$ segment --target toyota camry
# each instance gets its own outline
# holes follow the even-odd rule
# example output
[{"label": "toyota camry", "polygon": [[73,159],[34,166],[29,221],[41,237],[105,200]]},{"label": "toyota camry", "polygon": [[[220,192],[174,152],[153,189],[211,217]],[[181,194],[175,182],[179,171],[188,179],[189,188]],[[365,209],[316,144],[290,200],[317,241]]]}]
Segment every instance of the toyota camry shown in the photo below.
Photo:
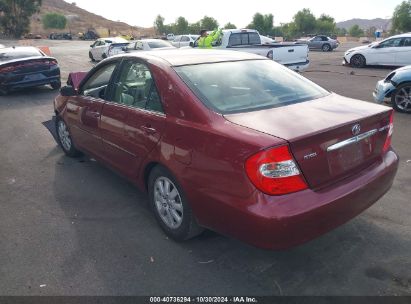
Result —
[{"label": "toyota camry", "polygon": [[159,224],[165,233],[176,240],[186,240],[199,234],[205,228],[233,237],[263,248],[278,249],[298,245],[319,236],[348,221],[372,205],[390,189],[398,167],[398,158],[391,146],[393,127],[393,110],[387,107],[343,97],[328,91],[292,71],[264,57],[240,52],[192,49],[123,54],[104,60],[85,75],[79,85],[63,87],[54,102],[58,140],[65,153],[72,157],[85,153],[120,173],[148,193],[151,208]]}]

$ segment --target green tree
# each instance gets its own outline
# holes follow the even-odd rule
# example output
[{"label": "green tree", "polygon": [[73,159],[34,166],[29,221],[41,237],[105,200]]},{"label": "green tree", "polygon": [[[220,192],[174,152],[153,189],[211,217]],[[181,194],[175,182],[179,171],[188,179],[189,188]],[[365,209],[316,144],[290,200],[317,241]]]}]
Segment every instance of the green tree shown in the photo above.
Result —
[{"label": "green tree", "polygon": [[335,32],[337,36],[346,36],[348,32],[347,31],[345,28],[336,28]]},{"label": "green tree", "polygon": [[165,28],[164,22],[165,18],[158,14],[154,22],[154,27],[159,35],[162,35],[166,33]]},{"label": "green tree", "polygon": [[197,22],[190,24],[189,25],[189,33],[192,34],[197,34],[199,33],[201,29],[201,24],[199,20],[198,22]]},{"label": "green tree", "polygon": [[335,33],[336,24],[334,18],[328,15],[322,14],[316,21],[316,26],[317,32],[322,34],[326,34],[330,35]]},{"label": "green tree", "polygon": [[316,19],[315,17],[310,10],[311,9],[304,8],[304,9],[300,11],[295,15],[294,14],[293,23],[295,24],[295,28],[298,34],[302,35],[313,34],[316,28]]},{"label": "green tree", "polygon": [[349,30],[349,32],[348,30],[350,36],[355,37],[360,37],[364,35],[364,31],[359,27],[360,26],[356,24],[352,26]]},{"label": "green tree", "polygon": [[189,29],[189,25],[187,20],[183,17],[180,16],[176,21],[175,25],[174,26],[174,34],[180,35],[183,34],[188,34]]},{"label": "green tree", "polygon": [[247,26],[248,28],[255,29],[261,34],[264,35],[271,35],[273,32],[273,22],[274,16],[271,14],[264,15],[260,13],[256,13],[253,17],[252,23]]},{"label": "green tree", "polygon": [[0,25],[7,36],[18,38],[24,34],[29,32],[30,28],[30,17],[35,13],[39,11],[41,4],[42,0],[0,0]]},{"label": "green tree", "polygon": [[392,19],[392,31],[395,32],[406,32],[411,31],[411,0],[407,0],[409,1],[404,1],[399,5],[395,8]]},{"label": "green tree", "polygon": [[200,20],[201,28],[207,30],[212,30],[217,29],[219,25],[216,19],[215,19],[211,17],[205,16]]},{"label": "green tree", "polygon": [[43,27],[46,29],[63,29],[65,28],[67,24],[67,20],[65,16],[60,14],[54,13],[49,13],[45,15],[44,15],[42,19]]},{"label": "green tree", "polygon": [[224,29],[237,29],[237,27],[233,24],[231,22],[227,22],[229,23],[225,24]]}]

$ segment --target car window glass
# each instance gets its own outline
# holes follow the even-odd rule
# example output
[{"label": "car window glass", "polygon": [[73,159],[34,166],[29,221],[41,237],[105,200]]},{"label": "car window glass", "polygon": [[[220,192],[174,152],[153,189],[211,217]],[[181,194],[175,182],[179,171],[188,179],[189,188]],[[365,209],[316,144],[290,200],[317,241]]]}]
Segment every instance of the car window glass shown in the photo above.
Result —
[{"label": "car window glass", "polygon": [[260,44],[261,42],[261,40],[259,34],[255,33],[249,33],[249,44]]},{"label": "car window glass", "polygon": [[83,95],[88,96],[92,96],[92,97],[105,99],[104,93],[109,84],[110,79],[115,68],[117,63],[111,63],[104,66],[95,72],[86,82],[82,87]]},{"label": "car window glass", "polygon": [[394,38],[396,39],[391,39],[383,42],[378,45],[382,48],[391,47],[396,47],[400,46],[402,39],[403,38]]},{"label": "car window glass", "polygon": [[183,36],[181,40],[182,42],[186,42],[190,41],[190,38],[186,36]]},{"label": "car window glass", "polygon": [[229,40],[229,46],[232,46],[241,45],[241,34],[237,34],[237,33],[235,34],[231,34]]},{"label": "car window glass", "polygon": [[158,94],[150,71],[145,64],[133,61],[126,61],[121,70],[118,83],[116,85],[114,97],[113,101],[118,103],[137,108],[146,109],[162,112],[161,102]]},{"label": "car window glass", "polygon": [[405,38],[404,41],[403,46],[406,47],[410,47],[411,45],[411,38]]},{"label": "car window glass", "polygon": [[135,49],[142,50],[143,48],[143,43],[141,41],[137,41],[139,42],[136,42],[136,46]]},{"label": "car window glass", "polygon": [[226,62],[183,66],[174,68],[180,76],[190,88],[205,105],[220,113],[230,113],[245,112],[288,105],[306,101],[322,97],[330,94],[320,87],[303,78],[296,73],[285,68],[269,60],[247,60],[249,61]]}]

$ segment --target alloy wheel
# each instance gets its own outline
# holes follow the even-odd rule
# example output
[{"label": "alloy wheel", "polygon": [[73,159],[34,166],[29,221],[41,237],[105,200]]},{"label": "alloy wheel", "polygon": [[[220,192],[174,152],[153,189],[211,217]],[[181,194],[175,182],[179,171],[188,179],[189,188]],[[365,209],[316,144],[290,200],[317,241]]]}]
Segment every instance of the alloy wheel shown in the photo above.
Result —
[{"label": "alloy wheel", "polygon": [[72,144],[68,129],[67,128],[66,123],[65,125],[64,121],[60,120],[58,123],[58,133],[60,141],[63,147],[66,151],[70,151]]},{"label": "alloy wheel", "polygon": [[404,112],[411,112],[411,85],[409,86],[405,86],[400,89],[395,95],[394,101],[397,107]]},{"label": "alloy wheel", "polygon": [[181,197],[179,192],[177,188],[171,180],[166,177],[158,177],[154,184],[154,198],[155,206],[159,215],[161,219],[168,228],[173,229],[178,229],[181,225],[183,221],[183,206]]}]

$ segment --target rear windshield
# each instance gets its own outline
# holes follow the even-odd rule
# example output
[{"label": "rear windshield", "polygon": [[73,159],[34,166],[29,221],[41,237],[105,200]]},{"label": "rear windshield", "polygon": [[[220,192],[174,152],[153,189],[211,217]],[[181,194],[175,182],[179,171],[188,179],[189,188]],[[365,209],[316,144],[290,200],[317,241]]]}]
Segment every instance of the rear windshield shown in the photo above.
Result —
[{"label": "rear windshield", "polygon": [[268,108],[280,107],[301,102],[319,98],[328,95],[329,92],[294,72],[270,60],[251,60],[247,61],[226,62],[175,67],[176,71],[189,87],[204,104],[218,113],[226,114],[253,111]]},{"label": "rear windshield", "polygon": [[29,57],[33,57],[44,56],[38,50],[34,48],[22,49],[3,48],[2,50],[0,47],[0,62],[5,62],[13,60],[25,58]]},{"label": "rear windshield", "polygon": [[167,42],[162,40],[157,40],[159,41],[154,41],[148,42],[149,47],[153,49],[153,48],[157,48],[170,47],[171,45],[171,44]]}]

